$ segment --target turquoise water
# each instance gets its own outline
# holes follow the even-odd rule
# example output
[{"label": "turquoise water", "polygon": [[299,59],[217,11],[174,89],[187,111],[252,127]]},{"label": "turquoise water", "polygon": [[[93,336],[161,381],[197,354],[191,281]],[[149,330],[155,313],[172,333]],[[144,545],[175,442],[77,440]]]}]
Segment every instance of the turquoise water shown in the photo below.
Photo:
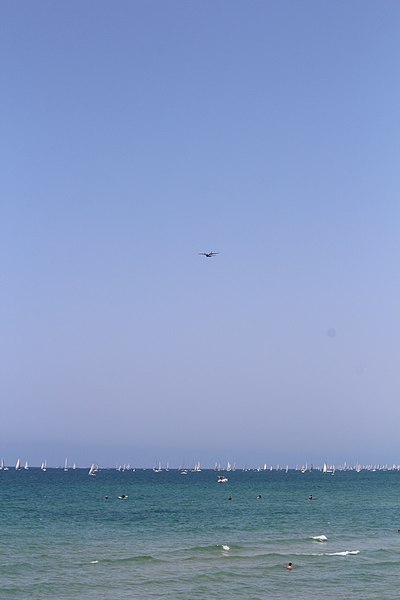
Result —
[{"label": "turquoise water", "polygon": [[[0,471],[1,526],[0,531],[0,599],[68,600],[77,599],[211,599],[215,598],[287,600],[341,598],[385,600],[397,598],[400,572],[400,515],[399,510],[400,472],[336,472],[334,476],[315,472],[230,472],[228,484],[216,484],[217,474],[210,470],[181,476],[177,471],[162,472],[102,470],[94,477],[89,477],[86,470]],[[316,542],[312,537],[322,535],[328,537],[326,542]],[[290,560],[294,566],[291,572],[285,568]],[[122,494],[129,496],[125,501],[117,498]]]}]

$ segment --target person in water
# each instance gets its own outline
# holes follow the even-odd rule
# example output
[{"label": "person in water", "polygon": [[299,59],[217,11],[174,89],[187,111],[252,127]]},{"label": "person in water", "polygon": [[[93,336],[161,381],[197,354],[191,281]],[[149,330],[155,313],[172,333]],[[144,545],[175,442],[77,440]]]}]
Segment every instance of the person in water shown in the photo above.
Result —
[{"label": "person in water", "polygon": [[309,495],[308,499],[311,500],[313,500],[313,495],[311,495],[313,494]]},{"label": "person in water", "polygon": [[287,566],[288,571],[289,570],[292,570],[292,565],[293,567],[292,562],[289,562]]},{"label": "person in water", "polygon": [[259,495],[258,494],[257,499],[261,499],[262,497],[263,496]]}]

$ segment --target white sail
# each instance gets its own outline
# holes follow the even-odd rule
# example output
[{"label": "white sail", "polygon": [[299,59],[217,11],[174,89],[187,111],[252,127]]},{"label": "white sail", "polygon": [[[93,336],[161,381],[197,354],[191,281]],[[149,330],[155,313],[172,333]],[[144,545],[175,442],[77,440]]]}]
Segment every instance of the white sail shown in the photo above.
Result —
[{"label": "white sail", "polygon": [[90,468],[88,473],[90,476],[94,476],[96,475],[98,471],[98,467],[97,465],[93,463]]},{"label": "white sail", "polygon": [[20,470],[21,468],[21,462],[19,458],[18,458],[15,466],[15,470]]}]

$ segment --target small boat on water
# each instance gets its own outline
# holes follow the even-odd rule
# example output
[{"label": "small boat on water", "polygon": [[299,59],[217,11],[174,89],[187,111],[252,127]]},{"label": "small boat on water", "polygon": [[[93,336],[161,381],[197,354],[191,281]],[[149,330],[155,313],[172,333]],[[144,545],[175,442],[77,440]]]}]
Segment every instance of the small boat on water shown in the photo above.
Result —
[{"label": "small boat on water", "polygon": [[15,470],[17,471],[21,469],[21,462],[19,458],[18,458],[15,466]]},{"label": "small boat on water", "polygon": [[98,465],[97,465],[93,463],[90,468],[88,474],[90,476],[96,476],[97,472],[98,474],[99,469]]},{"label": "small boat on water", "polygon": [[227,483],[229,481],[227,477],[223,475],[222,475],[218,477],[217,482],[218,483]]},{"label": "small boat on water", "polygon": [[47,471],[47,463],[46,458],[41,464],[41,465],[40,469],[44,472]]},{"label": "small boat on water", "polygon": [[332,474],[332,476],[335,472],[335,466],[328,466],[325,462],[323,466],[322,472],[328,474]]}]

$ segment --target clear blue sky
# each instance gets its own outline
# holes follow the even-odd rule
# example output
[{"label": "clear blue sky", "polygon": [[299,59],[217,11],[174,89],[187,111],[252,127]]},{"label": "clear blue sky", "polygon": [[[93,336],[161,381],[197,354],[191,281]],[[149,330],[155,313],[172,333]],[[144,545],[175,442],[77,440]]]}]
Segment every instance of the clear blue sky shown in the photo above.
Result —
[{"label": "clear blue sky", "polygon": [[[171,464],[230,460],[239,464],[359,461],[400,462],[398,435],[400,379],[399,193],[400,125],[400,3],[389,1],[168,1],[35,1],[3,0],[0,7],[1,114],[0,241],[1,248],[0,453],[10,464],[17,456],[39,464],[45,454],[49,463],[60,464],[66,455],[79,463],[124,461],[139,465],[169,460]],[[221,252],[212,260],[197,255],[206,249]]]}]

